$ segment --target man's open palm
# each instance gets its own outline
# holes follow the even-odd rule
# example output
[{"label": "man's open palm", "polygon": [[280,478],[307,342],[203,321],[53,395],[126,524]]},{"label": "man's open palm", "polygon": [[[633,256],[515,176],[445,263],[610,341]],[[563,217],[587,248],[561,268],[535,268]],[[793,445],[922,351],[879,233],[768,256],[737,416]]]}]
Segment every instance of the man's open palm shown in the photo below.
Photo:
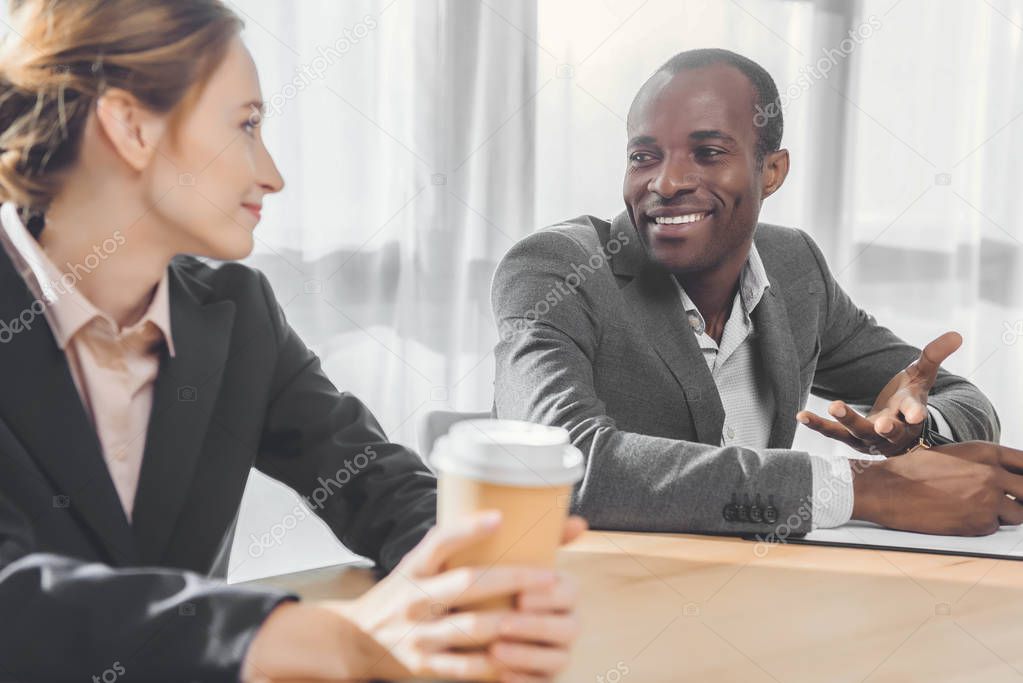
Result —
[{"label": "man's open palm", "polygon": [[868,414],[864,416],[858,413],[842,401],[833,401],[829,407],[829,413],[835,420],[824,419],[811,411],[802,411],[795,416],[803,424],[826,436],[840,441],[861,452],[888,455],[902,454],[920,438],[927,415],[928,395],[936,380],[938,371],[944,360],[961,346],[962,338],[957,332],[947,332],[925,346],[918,359],[894,376],[880,392]]}]

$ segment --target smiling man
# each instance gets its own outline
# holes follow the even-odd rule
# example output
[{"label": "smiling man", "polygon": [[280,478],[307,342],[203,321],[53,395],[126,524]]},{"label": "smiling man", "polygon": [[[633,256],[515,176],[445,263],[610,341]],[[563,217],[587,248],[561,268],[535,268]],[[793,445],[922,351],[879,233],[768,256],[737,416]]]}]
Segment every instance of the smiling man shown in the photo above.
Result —
[{"label": "smiling man", "polygon": [[[565,427],[587,458],[587,472],[573,498],[573,508],[596,528],[772,534],[782,525],[794,535],[858,518],[897,528],[933,533],[982,534],[1023,521],[1023,507],[1006,494],[1023,495],[1022,454],[995,446],[938,445],[951,441],[998,440],[999,424],[993,407],[972,384],[939,368],[962,341],[956,333],[946,334],[918,351],[857,307],[834,279],[818,247],[803,231],[757,223],[762,201],[781,188],[789,168],[789,151],[780,148],[783,126],[776,85],[757,63],[726,50],[693,50],[674,56],[642,86],[629,112],[625,210],[610,221],[586,215],[535,232],[513,248],[498,267],[491,295],[501,338],[496,348],[496,414]],[[879,461],[834,459],[791,449],[797,421],[866,453],[903,456]],[[810,392],[832,400],[829,420],[802,410]],[[851,405],[873,405],[865,415]]]}]

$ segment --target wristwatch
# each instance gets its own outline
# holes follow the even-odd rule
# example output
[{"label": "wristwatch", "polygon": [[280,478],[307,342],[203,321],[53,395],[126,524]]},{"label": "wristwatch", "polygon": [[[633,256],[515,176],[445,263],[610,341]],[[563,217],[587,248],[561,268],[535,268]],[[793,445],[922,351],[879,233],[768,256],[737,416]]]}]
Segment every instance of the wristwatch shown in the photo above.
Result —
[{"label": "wristwatch", "polygon": [[929,411],[923,425],[923,429],[917,443],[904,452],[904,454],[909,454],[921,448],[933,448],[939,446],[951,444],[955,442],[939,433],[934,420]]}]

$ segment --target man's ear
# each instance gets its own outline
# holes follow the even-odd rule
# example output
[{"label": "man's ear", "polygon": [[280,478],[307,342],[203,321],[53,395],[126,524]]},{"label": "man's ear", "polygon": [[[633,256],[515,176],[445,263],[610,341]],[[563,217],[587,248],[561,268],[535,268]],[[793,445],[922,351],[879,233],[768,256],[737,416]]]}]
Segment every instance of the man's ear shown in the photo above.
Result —
[{"label": "man's ear", "polygon": [[96,101],[96,118],[99,129],[124,161],[138,172],[146,167],[156,152],[158,142],[166,130],[166,118],[144,107],[133,94],[119,88],[111,88],[102,94]]},{"label": "man's ear", "polygon": [[761,176],[762,192],[761,199],[768,197],[781,187],[786,177],[789,170],[789,154],[787,149],[781,149],[765,155]]}]

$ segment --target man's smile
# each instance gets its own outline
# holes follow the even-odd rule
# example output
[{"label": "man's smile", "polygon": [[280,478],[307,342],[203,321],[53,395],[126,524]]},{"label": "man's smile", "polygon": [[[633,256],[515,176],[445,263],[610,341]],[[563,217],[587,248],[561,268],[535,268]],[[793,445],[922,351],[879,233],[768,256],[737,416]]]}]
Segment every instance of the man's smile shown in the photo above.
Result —
[{"label": "man's smile", "polygon": [[714,210],[677,209],[662,209],[647,214],[647,220],[649,227],[649,234],[651,238],[662,239],[671,239],[684,237],[695,229],[706,225],[714,214]]}]

